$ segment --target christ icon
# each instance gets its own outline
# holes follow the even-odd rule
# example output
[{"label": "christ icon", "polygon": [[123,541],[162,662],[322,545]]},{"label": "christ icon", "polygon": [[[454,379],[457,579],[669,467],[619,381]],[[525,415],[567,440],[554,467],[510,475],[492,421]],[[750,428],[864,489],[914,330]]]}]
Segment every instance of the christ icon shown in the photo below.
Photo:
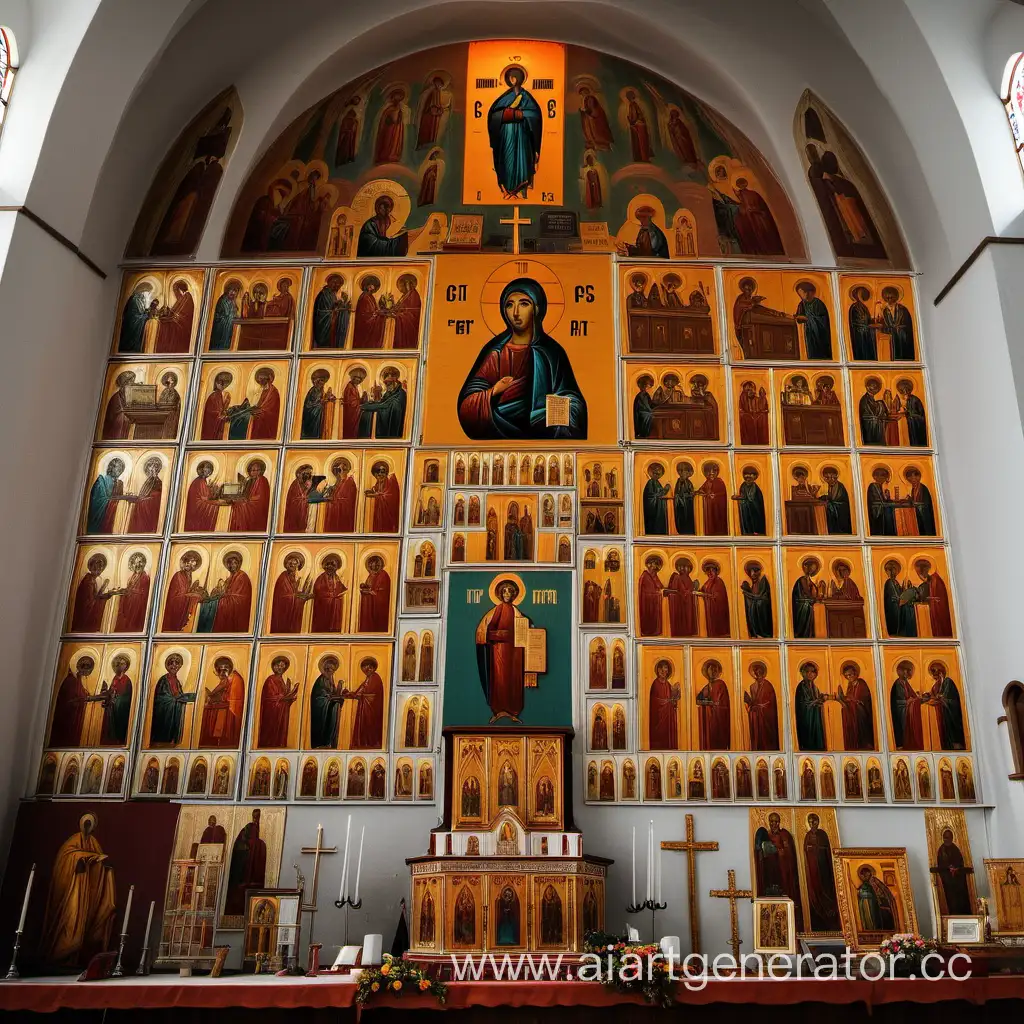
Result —
[{"label": "christ icon", "polygon": [[500,602],[485,613],[476,630],[476,645],[478,669],[485,698],[492,712],[489,725],[506,718],[518,724],[525,703],[526,669],[526,648],[516,644],[516,621],[524,617],[514,603],[521,592],[520,585],[512,579],[503,579],[496,585],[494,592]]},{"label": "christ icon", "polygon": [[533,187],[534,175],[540,156],[543,122],[541,108],[531,93],[523,88],[527,72],[521,67],[514,65],[506,70],[503,77],[508,89],[494,101],[488,112],[488,133],[498,185],[506,198],[526,198],[528,189]]},{"label": "christ icon", "polygon": [[[563,348],[544,331],[543,322],[547,309],[547,297],[542,286],[531,278],[518,278],[506,285],[502,292],[499,307],[506,329],[484,345],[465,382],[458,397],[458,416],[464,432],[472,439],[587,439],[587,403],[578,385],[568,356]],[[548,398],[568,399],[568,415],[565,424],[548,423]]]}]

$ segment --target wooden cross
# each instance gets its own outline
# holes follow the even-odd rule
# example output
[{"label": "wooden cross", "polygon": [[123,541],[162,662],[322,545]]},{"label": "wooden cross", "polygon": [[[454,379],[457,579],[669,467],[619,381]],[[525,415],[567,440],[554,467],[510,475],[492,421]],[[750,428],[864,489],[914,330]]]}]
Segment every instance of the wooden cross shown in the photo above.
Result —
[{"label": "wooden cross", "polygon": [[320,859],[323,854],[333,854],[337,852],[337,847],[326,847],[322,846],[323,834],[323,824],[317,824],[317,839],[315,847],[304,847],[299,851],[305,855],[313,855],[314,859],[311,892],[311,898],[302,904],[302,909],[310,914],[309,941],[312,942],[313,936],[313,928],[317,906],[317,900]]},{"label": "wooden cross", "polygon": [[686,841],[663,841],[660,849],[683,852],[687,858],[689,919],[691,946],[691,952],[700,953],[700,938],[699,915],[696,888],[696,865],[695,856],[697,852],[716,851],[720,848],[717,841],[701,842],[695,841],[694,817],[692,813],[686,813]]},{"label": "wooden cross", "polygon": [[514,209],[512,218],[499,219],[499,223],[503,225],[510,224],[513,226],[513,254],[520,255],[520,225],[532,225],[532,220],[519,217],[519,208],[517,204]]},{"label": "wooden cross", "polygon": [[713,897],[730,899],[730,913],[731,933],[730,944],[737,967],[740,961],[740,946],[742,941],[739,935],[739,927],[736,903],[738,899],[753,898],[753,890],[741,890],[736,888],[735,879],[735,870],[729,869],[727,874],[728,882],[728,889],[711,889],[709,895]]}]

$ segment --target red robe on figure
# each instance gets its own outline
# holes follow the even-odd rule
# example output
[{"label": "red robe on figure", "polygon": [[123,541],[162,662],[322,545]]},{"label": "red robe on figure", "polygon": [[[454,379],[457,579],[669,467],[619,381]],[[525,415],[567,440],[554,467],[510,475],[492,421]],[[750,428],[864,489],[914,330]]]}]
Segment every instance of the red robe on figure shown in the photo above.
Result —
[{"label": "red robe on figure", "polygon": [[117,610],[113,632],[140,632],[144,630],[151,583],[151,577],[144,571],[132,573],[125,588],[127,592],[118,598]]},{"label": "red robe on figure", "polygon": [[695,583],[689,575],[677,571],[672,574],[667,588],[669,592],[668,597],[669,630],[671,637],[693,637],[698,635],[697,613],[694,595]]},{"label": "red robe on figure", "polygon": [[248,436],[250,440],[273,440],[277,438],[278,434],[280,415],[280,394],[275,385],[269,384],[261,393],[250,420]]},{"label": "red robe on figure", "polygon": [[336,485],[330,500],[325,505],[323,528],[324,533],[348,533],[355,532],[355,521],[358,490],[353,476],[348,476],[345,480]]},{"label": "red robe on figure", "polygon": [[342,395],[342,439],[353,439],[358,438],[362,399],[360,391],[350,380],[344,387]]},{"label": "red robe on figure", "polygon": [[672,702],[673,686],[671,680],[657,677],[652,682],[649,694],[649,750],[679,750],[678,735],[678,722],[677,705]]},{"label": "red robe on figure", "polygon": [[161,630],[167,632],[179,632],[185,629],[193,609],[200,599],[197,595],[188,593],[193,581],[191,575],[180,569],[172,577],[168,585]]},{"label": "red robe on figure", "polygon": [[700,750],[729,750],[731,746],[730,697],[728,686],[723,679],[719,678],[705,685],[698,693],[698,700],[709,699],[712,705],[698,703],[697,707]]},{"label": "red robe on figure", "polygon": [[124,388],[118,388],[107,402],[101,434],[101,440],[123,440],[129,438],[132,423],[125,413],[126,405]]},{"label": "red robe on figure", "polygon": [[345,595],[347,588],[339,576],[329,577],[325,571],[316,578],[313,587],[313,607],[310,631],[314,633],[342,633],[342,617]]},{"label": "red robe on figure", "polygon": [[486,659],[486,676],[487,698],[493,716],[503,713],[519,718],[524,706],[524,649],[515,646],[515,626],[516,610],[514,604],[502,602],[493,609],[487,622],[483,643],[478,643],[478,656]]},{"label": "red robe on figure", "polygon": [[71,747],[81,745],[86,705],[85,700],[89,695],[78,676],[70,670],[61,684],[56,698],[48,745],[52,747]]},{"label": "red robe on figure", "polygon": [[705,600],[707,627],[707,634],[709,638],[720,638],[729,637],[731,632],[729,607],[727,590],[724,581],[718,576],[707,579],[701,588],[701,592],[708,596]]},{"label": "red robe on figure", "polygon": [[204,403],[200,433],[200,440],[207,441],[225,441],[227,426],[227,420],[222,418],[230,403],[230,394],[225,390],[213,390]]},{"label": "red robe on figure", "polygon": [[724,481],[719,477],[712,479],[706,479],[698,492],[704,496],[704,536],[723,536],[729,534],[728,515],[728,495]]},{"label": "red robe on figure", "polygon": [[384,336],[387,320],[378,307],[377,300],[373,292],[366,290],[359,296],[354,313],[353,349],[381,349],[384,345]]},{"label": "red robe on figure", "polygon": [[187,353],[191,344],[191,333],[195,309],[194,300],[190,292],[185,292],[170,309],[169,314],[161,317],[158,322],[154,347],[154,353]]},{"label": "red robe on figure", "polygon": [[158,533],[159,516],[162,494],[162,482],[159,477],[150,478],[148,476],[139,489],[136,502],[132,503],[126,532],[130,534]]},{"label": "red robe on figure", "polygon": [[[219,680],[217,686],[212,690],[213,700],[208,698],[202,713],[199,742],[200,748],[229,748],[238,746],[245,701],[245,689],[243,679],[237,671],[232,671],[225,680]],[[211,706],[213,703],[227,705],[221,707]]]},{"label": "red robe on figure", "polygon": [[78,584],[75,595],[70,632],[97,633],[101,632],[106,600],[98,597],[100,583],[98,576],[87,573]]},{"label": "red robe on figure", "polygon": [[186,498],[184,528],[184,532],[213,532],[216,528],[217,518],[220,506],[210,498],[211,488],[207,478],[197,477],[190,484]]},{"label": "red robe on figure", "polygon": [[380,632],[387,632],[389,627],[391,583],[390,577],[386,570],[381,568],[380,572],[369,572],[364,583],[370,590],[360,592],[359,616],[357,632],[363,633]]},{"label": "red robe on figure", "polygon": [[293,480],[288,489],[285,499],[285,509],[283,521],[283,533],[306,533],[309,505],[307,501],[308,486],[299,480]]},{"label": "red robe on figure", "polygon": [[774,687],[767,679],[755,680],[748,693],[751,702],[747,706],[751,749],[758,751],[776,751],[780,749],[779,739],[777,698]]},{"label": "red robe on figure", "polygon": [[355,715],[351,743],[352,749],[378,749],[382,746],[383,728],[384,696],[383,684],[380,676],[374,670],[363,682],[355,692],[358,697],[358,705]]},{"label": "red robe on figure", "polygon": [[264,749],[281,749],[287,747],[290,716],[292,701],[284,699],[288,690],[286,681],[280,676],[272,674],[265,681],[262,689],[260,701],[260,722],[257,743],[257,747]]},{"label": "red robe on figure", "polygon": [[933,572],[929,577],[929,584],[928,588],[930,621],[932,636],[938,638],[950,638],[954,636],[950,606],[947,589],[943,579]]},{"label": "red robe on figure", "polygon": [[228,532],[266,532],[270,505],[270,486],[265,476],[258,476],[253,482],[247,497],[243,501],[232,503],[228,528]]},{"label": "red robe on figure", "polygon": [[640,631],[641,636],[661,636],[663,631],[662,614],[662,601],[664,586],[657,573],[646,568],[639,580],[639,609]]},{"label": "red robe on figure", "polygon": [[287,571],[283,571],[275,583],[272,600],[270,632],[293,634],[301,632],[304,603],[297,595],[301,586],[301,581],[297,575],[293,576]]},{"label": "red robe on figure", "polygon": [[400,491],[397,477],[392,472],[384,482],[377,481],[373,489],[375,496],[371,499],[373,511],[371,533],[397,533],[399,529],[400,507]]},{"label": "red robe on figure", "polygon": [[240,570],[228,576],[223,595],[219,601],[213,624],[213,632],[242,634],[250,632],[249,622],[252,600],[252,584],[247,574]]},{"label": "red robe on figure", "polygon": [[419,331],[422,303],[417,288],[413,287],[398,300],[393,310],[395,327],[393,349],[417,349],[419,341]]},{"label": "red robe on figure", "polygon": [[101,728],[100,744],[104,746],[123,746],[125,741],[124,737],[117,735],[111,717],[114,701],[121,698],[126,698],[130,706],[132,691],[132,679],[125,673],[118,673],[112,678],[107,691],[109,703],[103,706],[103,718]]}]

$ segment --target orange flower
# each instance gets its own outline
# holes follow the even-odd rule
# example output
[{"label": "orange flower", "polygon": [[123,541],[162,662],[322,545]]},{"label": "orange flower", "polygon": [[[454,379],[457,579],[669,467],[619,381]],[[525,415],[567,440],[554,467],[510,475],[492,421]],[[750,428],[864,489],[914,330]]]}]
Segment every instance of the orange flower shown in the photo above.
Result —
[{"label": "orange flower", "polygon": [[429,989],[430,985],[429,980],[424,978],[419,983],[419,987],[420,991],[425,991]]},{"label": "orange flower", "polygon": [[378,982],[374,981],[371,985],[371,991],[375,992],[379,991],[380,986]]},{"label": "orange flower", "polygon": [[391,965],[389,963],[385,963],[380,969],[381,976],[386,976],[390,973],[391,969]]},{"label": "orange flower", "polygon": [[400,991],[402,987],[402,982],[396,979],[392,982],[391,986],[394,991]]}]

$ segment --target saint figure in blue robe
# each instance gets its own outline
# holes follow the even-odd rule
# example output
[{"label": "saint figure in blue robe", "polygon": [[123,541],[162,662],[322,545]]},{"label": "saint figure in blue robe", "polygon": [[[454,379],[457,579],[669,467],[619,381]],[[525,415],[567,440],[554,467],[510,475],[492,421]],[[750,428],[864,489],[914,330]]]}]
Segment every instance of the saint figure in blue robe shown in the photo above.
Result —
[{"label": "saint figure in blue robe", "polygon": [[149,293],[146,286],[139,286],[130,296],[123,309],[118,346],[118,353],[143,353],[145,328],[150,316],[147,300]]},{"label": "saint figure in blue robe", "polygon": [[510,87],[489,107],[487,123],[489,139],[497,182],[504,195],[509,198],[525,198],[532,187],[541,151],[543,118],[541,108],[530,92],[522,87],[527,75],[521,67],[513,66],[505,70],[504,81]]}]

